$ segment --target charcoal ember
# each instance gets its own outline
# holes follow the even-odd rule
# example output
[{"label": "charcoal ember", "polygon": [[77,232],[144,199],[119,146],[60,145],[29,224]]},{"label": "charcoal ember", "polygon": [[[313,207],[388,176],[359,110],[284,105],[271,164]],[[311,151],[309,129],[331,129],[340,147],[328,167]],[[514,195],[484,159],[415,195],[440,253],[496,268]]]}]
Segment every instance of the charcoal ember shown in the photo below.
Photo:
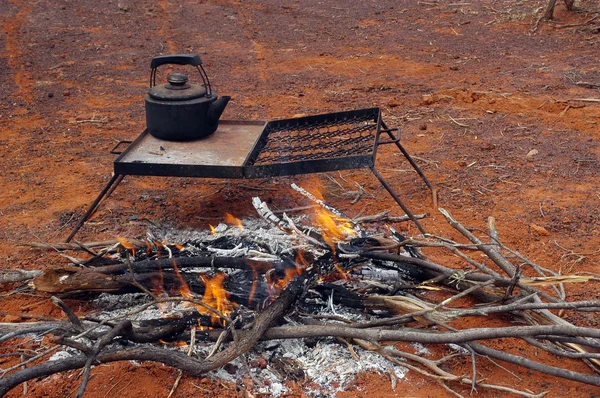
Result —
[{"label": "charcoal ember", "polygon": [[230,274],[225,281],[223,286],[230,296],[230,300],[240,304],[242,304],[250,308],[262,308],[264,303],[270,299],[267,283],[263,275],[261,275],[256,272],[243,270]]},{"label": "charcoal ember", "polygon": [[281,346],[280,342],[276,340],[268,340],[263,343],[264,346],[263,346],[265,350],[270,351],[274,351],[280,348]]},{"label": "charcoal ember", "polygon": [[314,286],[313,289],[320,294],[323,300],[331,300],[335,304],[342,304],[347,307],[360,309],[364,308],[362,296],[355,293],[339,285],[325,282]]},{"label": "charcoal ember", "polygon": [[232,319],[236,328],[241,329],[245,328],[247,325],[251,325],[253,323],[256,316],[256,312],[244,306],[238,306],[231,316],[231,320]]},{"label": "charcoal ember", "polygon": [[238,369],[237,366],[234,365],[230,363],[228,363],[223,367],[226,372],[232,375],[236,374]]},{"label": "charcoal ember", "polygon": [[376,249],[382,246],[380,240],[370,237],[361,237],[352,239],[349,243],[339,243],[337,247],[345,253],[356,253],[360,252],[364,250]]},{"label": "charcoal ember", "polygon": [[302,366],[299,362],[293,359],[289,358],[274,357],[271,361],[271,366],[272,370],[280,374],[282,379],[288,380],[299,381],[306,379],[306,375]]},{"label": "charcoal ember", "polygon": [[[134,306],[146,304],[152,301],[146,294],[140,293],[130,293],[121,295],[117,295],[106,293],[101,293],[92,301],[93,305],[99,308],[113,311],[115,310],[128,309]],[[78,294],[85,294],[89,298],[88,292],[82,292]]]},{"label": "charcoal ember", "polygon": [[356,288],[360,288],[360,286],[372,281],[375,281],[380,284],[385,284],[390,286],[394,286],[399,284],[406,285],[411,285],[418,284],[418,281],[411,277],[411,275],[408,271],[401,269],[389,269],[374,267],[369,264],[368,264],[357,267],[353,267],[349,275]]},{"label": "charcoal ember", "polygon": [[387,269],[391,270],[395,270],[400,273],[404,274],[404,278],[409,281],[413,281],[418,283],[422,282],[431,278],[432,276],[430,272],[423,268],[410,263],[405,263],[397,261],[395,262],[390,261],[372,260],[372,264],[377,268]]},{"label": "charcoal ember", "polygon": [[227,249],[232,250],[239,245],[241,240],[239,237],[227,236],[221,236],[210,242],[205,242],[205,244],[209,244],[211,248],[212,247],[226,250]]},{"label": "charcoal ember", "polygon": [[[404,245],[403,247],[406,253],[410,256],[416,258],[420,258],[422,257],[419,253],[416,247],[409,245]],[[389,229],[391,233],[392,239],[393,239],[400,243],[406,240],[406,237],[391,227],[389,227]]]},{"label": "charcoal ember", "polygon": [[332,253],[328,252],[327,253],[314,260],[313,265],[319,272],[320,276],[326,276],[333,272],[336,268],[337,261],[333,261],[333,257]]},{"label": "charcoal ember", "polygon": [[147,328],[154,327],[158,327],[168,325],[180,324],[188,326],[196,325],[203,316],[197,313],[189,313],[191,314],[186,314],[179,317],[173,316],[165,318],[150,319],[138,321],[139,327],[143,327]]}]

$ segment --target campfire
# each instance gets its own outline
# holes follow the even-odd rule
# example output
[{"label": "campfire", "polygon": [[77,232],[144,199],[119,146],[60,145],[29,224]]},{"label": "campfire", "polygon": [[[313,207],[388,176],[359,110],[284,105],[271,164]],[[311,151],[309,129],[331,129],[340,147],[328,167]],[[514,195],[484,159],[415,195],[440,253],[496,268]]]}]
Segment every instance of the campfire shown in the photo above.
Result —
[{"label": "campfire", "polygon": [[[83,396],[94,365],[127,360],[160,362],[193,376],[207,374],[230,381],[243,382],[250,393],[285,394],[291,381],[311,381],[307,394],[335,395],[359,372],[369,370],[388,374],[394,389],[407,371],[415,372],[457,394],[461,386],[483,390],[487,389],[528,397],[543,397],[544,391],[533,392],[479,378],[476,365],[481,361],[503,361],[561,378],[600,386],[600,329],[574,326],[560,317],[567,311],[600,311],[599,301],[566,302],[563,284],[598,282],[593,276],[559,275],[538,265],[501,243],[491,218],[484,238],[476,235],[441,208],[440,213],[469,242],[463,243],[427,233],[418,239],[407,237],[391,226],[410,219],[384,214],[352,219],[300,186],[292,187],[314,205],[312,210],[296,216],[275,212],[258,197],[252,200],[258,216],[241,220],[228,213],[223,222],[204,231],[176,231],[150,230],[144,239],[120,238],[113,242],[75,243],[47,246],[65,253],[78,249],[90,255],[86,260],[69,256],[72,266],[42,271],[4,272],[3,283],[26,281],[32,289],[50,294],[69,320],[45,320],[36,322],[1,324],[3,342],[27,336],[52,335],[53,347],[3,370],[0,395],[29,380],[75,369],[83,369],[78,396]],[[499,351],[484,344],[488,340],[514,338],[555,355],[581,360],[590,368],[588,372],[558,368],[519,353]],[[523,325],[468,329],[461,328],[461,319],[504,314]],[[446,267],[423,254],[428,250],[447,251],[466,263],[462,269]],[[65,302],[73,296],[89,298],[96,311],[78,318]],[[452,373],[449,365],[464,358],[473,362],[472,375]],[[447,345],[447,355],[431,359],[428,345]]]}]

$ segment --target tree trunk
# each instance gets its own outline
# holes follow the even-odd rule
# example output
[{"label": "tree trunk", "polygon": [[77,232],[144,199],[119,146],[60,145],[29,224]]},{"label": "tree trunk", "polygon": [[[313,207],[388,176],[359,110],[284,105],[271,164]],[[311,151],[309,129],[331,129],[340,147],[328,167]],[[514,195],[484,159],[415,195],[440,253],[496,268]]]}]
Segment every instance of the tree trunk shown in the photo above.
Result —
[{"label": "tree trunk", "polygon": [[547,7],[544,15],[544,19],[549,20],[553,19],[553,14],[555,6],[556,0],[550,0]]},{"label": "tree trunk", "polygon": [[[544,15],[544,19],[549,20],[553,19],[553,14],[556,2],[556,0],[549,0],[549,2]],[[575,0],[564,0],[566,7],[566,9],[570,11],[574,9],[574,4]]]}]

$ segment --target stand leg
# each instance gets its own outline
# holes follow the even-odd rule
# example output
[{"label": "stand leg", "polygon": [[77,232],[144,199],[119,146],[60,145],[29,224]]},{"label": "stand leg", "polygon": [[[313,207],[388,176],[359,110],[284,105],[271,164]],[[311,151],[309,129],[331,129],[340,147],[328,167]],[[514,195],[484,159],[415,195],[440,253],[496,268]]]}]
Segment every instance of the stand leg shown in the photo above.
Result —
[{"label": "stand leg", "polygon": [[381,183],[403,210],[406,214],[413,222],[417,227],[422,234],[426,234],[427,233],[412,213],[390,186],[377,171],[374,166],[370,168],[373,173]]},{"label": "stand leg", "polygon": [[86,213],[80,220],[73,230],[67,238],[65,242],[69,243],[75,235],[83,225],[89,218],[97,208],[100,203],[104,197],[108,197],[120,183],[123,179],[125,175],[119,174],[114,174],[101,192],[88,209]]},{"label": "stand leg", "polygon": [[427,185],[431,192],[433,192],[434,188],[420,168],[412,158],[408,152],[404,149],[402,145],[398,142],[396,144],[399,149],[403,154],[408,161],[425,183]]},{"label": "stand leg", "polygon": [[[425,175],[407,151],[402,146],[399,141],[394,142],[398,148],[411,165],[429,188],[433,195],[435,195],[435,190]],[[387,133],[393,141],[397,139],[390,130],[384,125]]]}]

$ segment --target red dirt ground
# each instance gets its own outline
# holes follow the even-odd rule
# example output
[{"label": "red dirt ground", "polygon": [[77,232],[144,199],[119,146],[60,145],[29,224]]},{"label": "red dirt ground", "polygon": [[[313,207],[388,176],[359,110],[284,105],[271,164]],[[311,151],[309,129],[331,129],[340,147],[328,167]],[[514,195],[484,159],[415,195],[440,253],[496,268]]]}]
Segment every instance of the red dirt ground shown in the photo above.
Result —
[{"label": "red dirt ground", "polygon": [[[66,264],[66,260],[50,252],[35,251],[17,244],[31,241],[61,242],[110,177],[113,157],[108,153],[118,139],[133,139],[145,128],[143,98],[147,88],[150,58],[164,53],[199,53],[217,91],[234,96],[223,118],[262,120],[380,106],[386,123],[403,129],[403,143],[439,190],[439,205],[451,211],[464,225],[485,229],[486,217],[495,216],[502,241],[545,267],[565,273],[600,273],[598,262],[600,186],[599,139],[600,106],[598,88],[580,83],[600,84],[597,2],[577,1],[577,12],[567,12],[559,3],[554,22],[537,22],[546,1],[481,0],[472,2],[410,1],[265,1],[68,0],[0,1],[0,142],[5,152],[0,180],[0,250],[4,268],[42,269]],[[83,241],[144,236],[144,217],[177,228],[206,228],[208,218],[220,218],[226,211],[241,217],[253,215],[250,198],[258,193],[282,209],[306,204],[288,188],[290,180],[301,183],[309,177],[240,181],[128,177],[76,237]],[[167,396],[178,372],[160,365],[123,363],[96,367],[85,397],[123,396],[130,397]],[[430,213],[423,225],[432,233],[458,238],[434,209],[429,193],[401,156],[386,151],[377,165],[415,213]],[[507,365],[513,375],[481,360],[478,371],[496,382],[560,396],[600,396],[597,388],[556,379]],[[319,176],[326,199],[349,214],[374,214],[387,208],[398,215],[401,211],[369,172],[343,172],[349,191],[359,182],[370,194],[354,204],[338,196],[325,176]],[[343,397],[384,396],[452,396],[433,382],[411,372],[394,391],[385,375],[363,374]],[[3,321],[21,321],[20,313],[61,317],[45,294],[12,294],[10,286],[3,291],[0,309],[8,314]],[[80,373],[76,372],[30,383],[28,397],[71,396],[80,384]],[[239,388],[207,379],[184,378],[175,396],[245,396]],[[598,298],[598,284],[568,285],[568,299]],[[566,316],[569,321],[582,326],[598,326],[597,314]],[[551,363],[585,371],[585,364],[554,358],[538,353]],[[513,348],[514,340],[495,344],[495,348]],[[86,303],[68,302],[78,311],[85,311]],[[502,396],[484,389],[477,396]],[[412,234],[419,232],[412,226],[398,225]],[[455,365],[468,373],[470,364]],[[21,396],[19,387],[10,396]]]}]

